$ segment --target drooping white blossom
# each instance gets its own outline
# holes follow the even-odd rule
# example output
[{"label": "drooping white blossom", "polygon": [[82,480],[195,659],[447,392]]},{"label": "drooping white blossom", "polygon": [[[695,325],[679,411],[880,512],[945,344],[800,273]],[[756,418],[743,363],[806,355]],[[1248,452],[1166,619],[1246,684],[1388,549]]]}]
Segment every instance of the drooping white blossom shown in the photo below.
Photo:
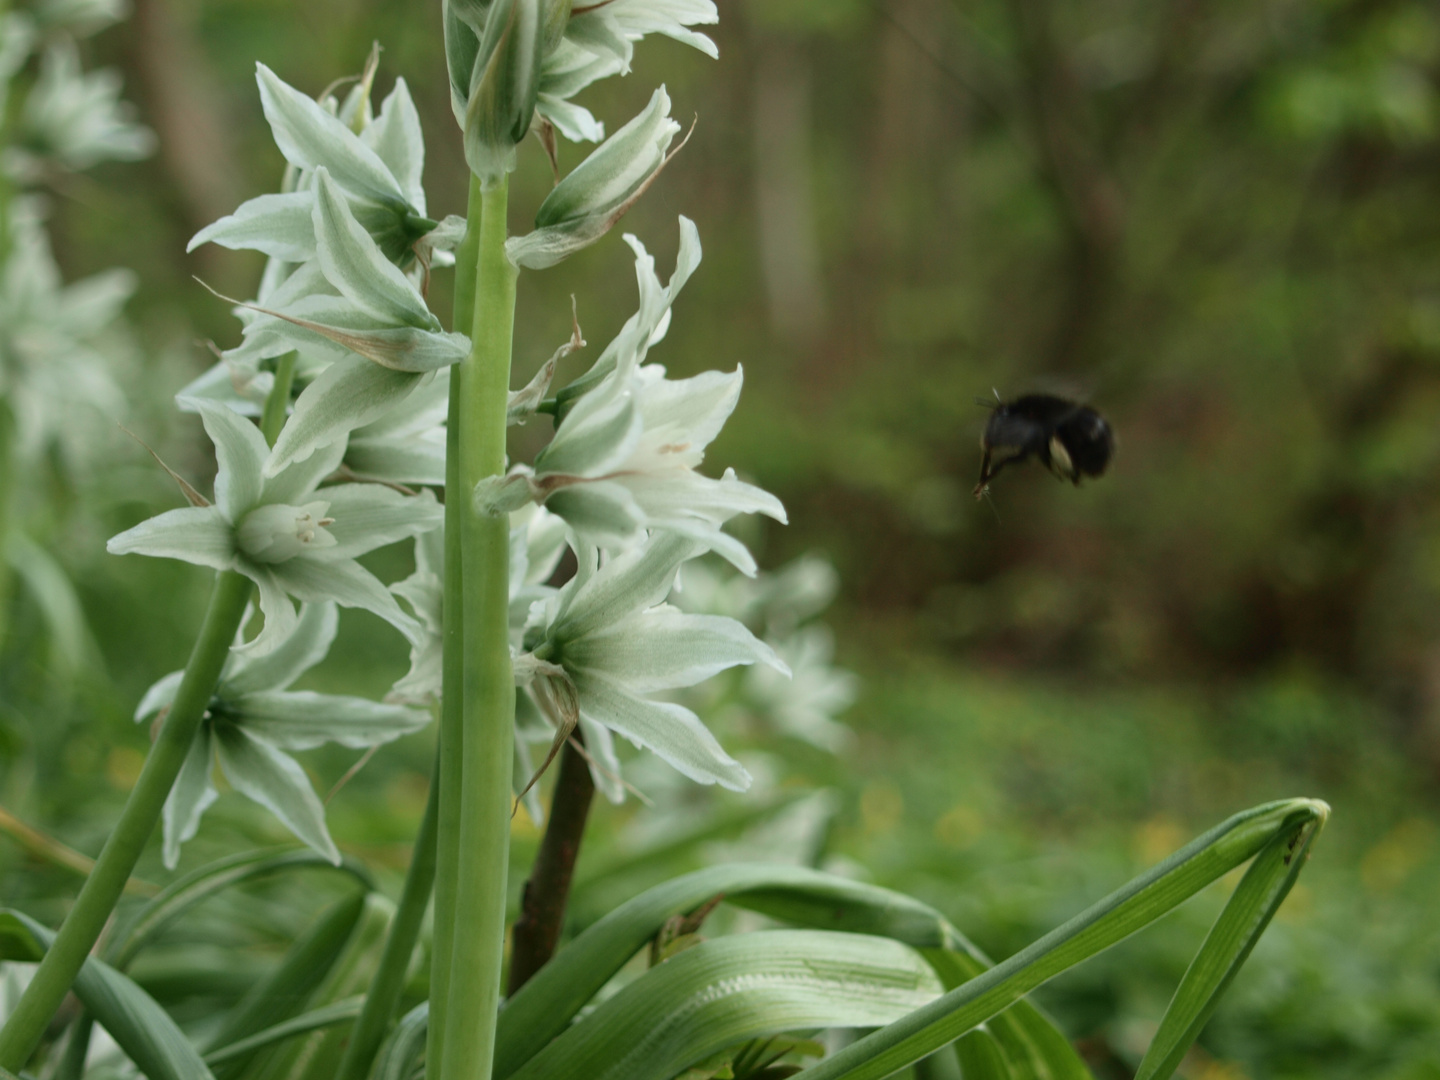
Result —
[{"label": "drooping white blossom", "polygon": [[[655,753],[692,780],[743,791],[750,783],[746,769],[726,752],[693,711],[680,704],[652,696],[694,685],[736,665],[765,664],[785,673],[785,665],[772,649],[732,618],[687,614],[665,603],[681,564],[705,550],[701,544],[671,533],[657,532],[601,565],[597,549],[581,544],[576,575],[558,593],[535,605],[523,640],[532,664],[517,663],[517,672],[530,671],[532,693],[558,726],[579,723],[598,786],[616,801],[622,796],[613,733]],[[573,716],[552,715],[571,709]]]},{"label": "drooping white blossom", "polygon": [[9,171],[25,176],[38,171],[43,160],[53,161],[67,169],[82,170],[106,160],[132,161],[147,157],[155,148],[155,136],[149,129],[134,122],[134,108],[120,99],[121,77],[113,68],[83,73],[74,43],[63,37],[50,45],[43,55],[39,78],[26,96],[19,120],[18,145],[10,154]]},{"label": "drooping white blossom", "polygon": [[345,451],[343,439],[268,477],[263,470],[270,451],[256,426],[223,406],[201,401],[195,405],[215,446],[219,468],[215,483],[215,504],[167,511],[111,539],[106,548],[115,555],[132,553],[172,558],[245,575],[257,583],[264,630],[243,649],[260,654],[275,648],[294,628],[297,618],[290,598],[309,603],[330,601],[371,611],[392,624],[414,643],[421,639],[421,626],[401,609],[384,585],[356,561],[356,557],[378,547],[428,531],[438,525],[444,512],[429,493],[409,497],[384,485],[351,483],[319,487],[338,466]]},{"label": "drooping white blossom", "polygon": [[427,217],[423,184],[424,144],[418,114],[404,79],[398,79],[374,119],[357,132],[335,114],[285,82],[263,64],[257,64],[257,78],[263,107],[278,148],[296,171],[293,191],[258,196],[196,234],[187,250],[211,241],[226,247],[258,250],[276,258],[300,264],[315,255],[317,237],[312,213],[314,178],[319,169],[325,169],[350,209],[388,259],[406,265],[416,257],[416,244],[440,225]]},{"label": "drooping white blossom", "polygon": [[[273,812],[298,838],[337,864],[341,858],[326,828],[323,807],[302,767],[288,754],[332,742],[354,748],[372,747],[421,729],[431,720],[427,711],[353,697],[289,690],[290,685],[325,657],[337,633],[337,612],[333,602],[306,604],[291,631],[273,652],[258,657],[244,650],[232,650],[197,735],[163,809],[164,862],[172,870],[178,862],[181,845],[196,834],[202,814],[219,797],[212,776],[217,763],[232,788]],[[146,721],[171,705],[185,672],[177,670],[153,685],[136,708],[135,721]]]},{"label": "drooping white blossom", "polygon": [[33,200],[15,200],[10,207],[11,247],[0,274],[0,393],[8,402],[15,425],[16,448],[20,461],[32,464],[48,447],[58,444],[71,471],[82,471],[92,457],[95,432],[110,429],[126,413],[126,399],[116,380],[116,357],[106,346],[106,337],[136,285],[134,273],[124,269],[109,270],[67,285],[63,283]]},{"label": "drooping white blossom", "polygon": [[670,118],[670,100],[663,86],[657,89],[647,107],[594,151],[553,189],[537,211],[535,231],[506,241],[506,253],[518,267],[543,270],[602,238],[643,194],[668,160],[667,153],[681,126]]},{"label": "drooping white blossom", "polygon": [[663,289],[653,271],[653,260],[635,238],[627,237],[636,252],[642,305],[586,376],[556,397],[564,411],[554,438],[536,457],[533,468],[517,467],[510,474],[481,483],[476,492],[477,505],[487,512],[505,512],[532,499],[566,520],[584,540],[613,552],[632,542],[645,530],[662,529],[686,536],[727,558],[746,573],[754,573],[755,563],[744,545],[721,528],[734,515],[759,512],[784,522],[784,508],[773,495],[739,480],[731,469],[715,480],[696,470],[737,403],[743,378],[740,368],[729,374],[710,372],[684,380],[668,380],[664,367],[643,364],[651,345],[663,337],[673,300],[701,256],[694,224],[682,217],[680,255],[669,285]]}]

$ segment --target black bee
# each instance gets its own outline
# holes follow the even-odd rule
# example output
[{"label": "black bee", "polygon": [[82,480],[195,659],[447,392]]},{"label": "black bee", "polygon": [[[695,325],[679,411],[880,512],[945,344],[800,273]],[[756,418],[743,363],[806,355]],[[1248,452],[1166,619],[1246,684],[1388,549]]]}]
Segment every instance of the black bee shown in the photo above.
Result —
[{"label": "black bee", "polygon": [[983,454],[981,474],[973,493],[978,500],[987,492],[989,482],[1006,465],[1036,457],[1056,476],[1078,485],[1082,476],[1098,477],[1104,472],[1114,452],[1114,434],[1108,422],[1093,408],[1061,397],[1044,394],[1029,394],[1007,402],[1001,400],[997,399],[992,411],[980,441]]}]

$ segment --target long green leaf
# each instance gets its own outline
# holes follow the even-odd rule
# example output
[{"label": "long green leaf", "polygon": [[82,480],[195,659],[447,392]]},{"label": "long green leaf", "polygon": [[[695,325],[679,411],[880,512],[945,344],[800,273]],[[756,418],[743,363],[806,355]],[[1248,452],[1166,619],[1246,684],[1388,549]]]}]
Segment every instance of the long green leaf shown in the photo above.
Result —
[{"label": "long green leaf", "polygon": [[934,910],[901,894],[803,868],[764,864],[734,864],[693,872],[646,891],[599,920],[547,963],[502,1009],[497,1029],[495,1076],[503,1079],[516,1071],[564,1029],[584,1005],[673,915],[688,914],[720,894],[730,902],[818,928],[880,934],[913,946],[943,948],[950,944]]},{"label": "long green leaf", "polygon": [[409,1080],[416,1068],[425,1049],[428,1030],[429,1002],[423,1002],[402,1017],[383,1045],[376,1057],[371,1076],[373,1080]]},{"label": "long green leaf", "polygon": [[515,1080],[668,1080],[685,1068],[725,1048],[753,1038],[818,1027],[865,1027],[889,1023],[937,996],[941,989],[934,973],[914,950],[886,938],[826,931],[776,930],[712,939],[686,950],[648,971],[567,1030],[515,1074]]},{"label": "long green leaf", "polygon": [[[727,898],[732,903],[796,925],[874,933],[901,940],[921,950],[950,990],[994,967],[993,962],[944,919],[938,911],[910,897],[871,886],[855,889],[855,883],[829,878],[823,885],[807,884],[750,890]],[[1032,1003],[1022,1000],[994,1020],[993,1031],[1020,1072],[1020,1080],[1092,1080],[1092,1073],[1052,1021]]]},{"label": "long green leaf", "polygon": [[226,889],[246,881],[287,870],[302,869],[338,870],[354,877],[368,890],[374,888],[374,883],[365,867],[354,860],[346,859],[338,867],[311,850],[302,848],[279,851],[266,849],[242,853],[213,862],[190,873],[165,889],[144,907],[124,931],[116,937],[107,951],[107,960],[123,971],[139,952],[175,920],[198,903]]},{"label": "long green leaf", "polygon": [[[989,1031],[1004,1048],[1013,1069],[1018,1071],[1021,1080],[1093,1080],[1093,1075],[1073,1047],[1050,1018],[1029,1000],[1022,999],[988,1022]],[[976,950],[923,949],[922,953],[936,970],[947,990],[952,990],[993,967],[993,963]]]},{"label": "long green leaf", "polygon": [[[922,950],[949,990],[989,969],[991,962],[934,909],[913,898],[886,889],[801,868],[762,864],[733,864],[684,875],[645,892],[607,915],[570,943],[504,1006],[497,1031],[496,1077],[507,1077],[567,1026],[571,1018],[628,959],[657,933],[669,916],[688,913],[721,894],[726,901],[799,926],[881,935]],[[999,1022],[1017,1027],[1017,1038],[1029,1037],[1037,1046],[1044,1045],[1042,1080],[1089,1080],[1089,1072],[1057,1029],[1034,1006],[1022,1001]],[[1036,1033],[1048,1028],[1047,1040]]]},{"label": "long green leaf", "polygon": [[1147,872],[1016,955],[905,1018],[852,1044],[810,1070],[809,1080],[879,1080],[948,1043],[1007,1008],[1050,978],[1117,943],[1175,908],[1225,873],[1249,860],[1278,836],[1286,841],[1328,815],[1328,806],[1316,800],[1296,799],[1270,803],[1238,814],[1205,834]]},{"label": "long green leaf", "polygon": [[1014,1075],[998,1040],[985,1028],[977,1028],[962,1036],[955,1045],[965,1080],[1013,1080]]},{"label": "long green leaf", "polygon": [[[135,983],[109,965],[92,958],[86,960],[72,987],[77,997],[149,1080],[212,1080],[212,1074],[197,1051],[161,1007]],[[45,953],[56,934],[19,911],[7,910],[0,912],[0,958],[35,961]]]},{"label": "long green leaf", "polygon": [[358,1015],[363,1004],[363,995],[357,995],[305,1013],[257,1033],[249,1037],[207,1053],[203,1059],[211,1066],[250,1055],[257,1050],[292,1037],[352,1020]]},{"label": "long green leaf", "polygon": [[[329,1005],[365,991],[378,965],[387,932],[395,910],[393,902],[379,893],[369,893],[365,898],[361,914],[344,949],[321,986],[316,990],[312,1003],[314,1007]],[[314,1033],[309,1039],[285,1047],[267,1067],[264,1076],[292,1080],[333,1080],[349,1030],[348,1026]]]},{"label": "long green leaf", "polygon": [[1258,855],[1235,890],[1182,979],[1136,1075],[1136,1080],[1163,1080],[1171,1076],[1217,1006],[1220,997],[1232,981],[1293,886],[1325,819],[1324,813],[1308,829],[1289,837],[1280,834]]},{"label": "long green leaf", "polygon": [[[366,893],[358,892],[324,910],[307,932],[297,939],[275,970],[256,984],[231,1013],[225,1024],[210,1043],[211,1047],[229,1046],[297,1015],[303,1010],[310,996],[328,974],[345,947],[363,910]],[[233,1075],[247,1059],[228,1063],[217,1070],[223,1075]]]}]

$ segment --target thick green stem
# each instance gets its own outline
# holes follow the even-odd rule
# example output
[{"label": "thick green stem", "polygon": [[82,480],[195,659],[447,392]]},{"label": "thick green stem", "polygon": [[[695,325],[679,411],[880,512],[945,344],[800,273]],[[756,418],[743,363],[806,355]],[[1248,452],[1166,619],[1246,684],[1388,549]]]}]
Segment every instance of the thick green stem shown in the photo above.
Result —
[{"label": "thick green stem", "polygon": [[23,1067],[40,1040],[112,912],[155,825],[211,699],[253,588],[248,578],[228,570],[219,574],[204,622],[177,693],[117,823],[70,912],[11,1017],[0,1032],[0,1066],[15,1072]]},{"label": "thick green stem", "polygon": [[461,503],[464,629],[462,781],[460,816],[460,857],[457,867],[453,938],[441,1080],[490,1080],[504,947],[506,886],[512,794],[514,684],[509,651],[508,608],[508,518],[476,512],[472,494],[479,480],[501,473],[505,466],[507,407],[517,271],[505,255],[508,180],[502,180],[483,192],[471,352],[463,363],[460,426],[460,486],[449,498]]},{"label": "thick green stem", "polygon": [[435,876],[436,840],[439,794],[439,772],[444,755],[437,752],[425,814],[415,844],[401,897],[376,974],[368,990],[365,1003],[352,1031],[349,1042],[335,1080],[365,1080],[404,989],[406,975],[419,935]]},{"label": "thick green stem", "polygon": [[289,405],[298,353],[294,352],[283,354],[277,362],[274,384],[266,399],[261,420],[261,430],[268,444],[273,447],[285,422]]},{"label": "thick green stem", "polygon": [[[441,1077],[456,906],[456,871],[460,860],[461,750],[463,743],[463,513],[469,501],[460,497],[460,417],[464,373],[459,365],[452,367],[447,430],[444,571],[442,715],[439,754],[440,805],[437,826],[437,857],[429,1021],[427,1039],[427,1067],[432,1077]],[[472,330],[482,202],[477,178],[471,177],[467,232],[456,254],[453,328],[468,336]]]}]

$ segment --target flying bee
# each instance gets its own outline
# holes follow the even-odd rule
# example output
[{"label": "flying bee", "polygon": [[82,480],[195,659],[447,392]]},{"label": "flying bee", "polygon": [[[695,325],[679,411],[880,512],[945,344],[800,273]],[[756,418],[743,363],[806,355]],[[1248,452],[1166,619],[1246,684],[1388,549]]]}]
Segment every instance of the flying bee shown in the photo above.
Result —
[{"label": "flying bee", "polygon": [[1078,486],[1082,476],[1098,477],[1104,473],[1114,452],[1115,438],[1109,423],[1093,408],[1061,397],[1045,394],[1028,394],[1008,402],[1000,400],[997,392],[994,406],[981,402],[992,410],[979,443],[983,453],[981,473],[973,494],[978,500],[987,493],[989,482],[1004,466],[1035,457],[1060,479],[1068,479]]}]

